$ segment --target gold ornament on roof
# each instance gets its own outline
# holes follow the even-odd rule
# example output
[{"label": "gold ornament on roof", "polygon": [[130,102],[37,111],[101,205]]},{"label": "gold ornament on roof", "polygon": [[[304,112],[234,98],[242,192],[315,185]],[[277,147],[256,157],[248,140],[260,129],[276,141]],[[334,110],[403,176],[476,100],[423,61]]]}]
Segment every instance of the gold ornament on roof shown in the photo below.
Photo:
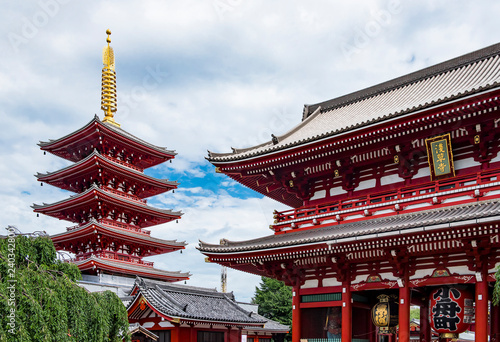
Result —
[{"label": "gold ornament on roof", "polygon": [[114,119],[114,115],[113,113],[117,111],[117,101],[116,78],[114,52],[110,45],[111,41],[110,37],[111,31],[106,29],[107,39],[106,38],[107,44],[103,49],[103,64],[102,75],[101,98],[101,108],[104,112],[104,117],[103,122],[107,122],[120,128],[120,125]]}]

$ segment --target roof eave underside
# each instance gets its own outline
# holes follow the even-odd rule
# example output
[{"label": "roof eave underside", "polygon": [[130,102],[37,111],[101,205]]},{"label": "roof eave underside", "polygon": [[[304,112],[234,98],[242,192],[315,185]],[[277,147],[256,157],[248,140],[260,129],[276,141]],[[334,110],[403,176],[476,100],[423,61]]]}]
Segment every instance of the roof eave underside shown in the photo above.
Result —
[{"label": "roof eave underside", "polygon": [[166,215],[171,216],[175,219],[183,215],[183,212],[175,212],[171,210],[166,209],[162,209],[154,207],[148,205],[135,203],[125,198],[121,198],[100,188],[94,185],[84,192],[70,197],[54,203],[48,204],[45,203],[41,205],[35,204],[31,206],[35,212],[43,212],[45,208],[45,210],[50,210],[50,208],[70,203],[77,199],[84,198],[91,192],[95,191],[99,192],[101,196],[108,196],[112,198],[120,203],[125,207],[136,208],[136,210],[144,210]]},{"label": "roof eave underside", "polygon": [[125,230],[116,229],[109,227],[103,225],[98,222],[90,222],[85,225],[74,230],[68,231],[50,236],[51,239],[56,243],[66,241],[64,238],[68,236],[73,235],[86,230],[92,226],[98,226],[102,231],[109,232],[109,236],[114,236],[114,234],[124,235],[133,239],[139,239],[144,241],[144,243],[152,243],[159,246],[174,248],[178,247],[180,250],[188,244],[185,241],[179,242],[175,240],[166,240],[152,237],[149,235],[142,234],[130,233]]},{"label": "roof eave underside", "polygon": [[98,157],[99,160],[106,163],[109,163],[116,168],[120,169],[124,173],[133,175],[137,178],[144,178],[149,182],[158,186],[166,185],[170,187],[176,187],[180,184],[175,181],[170,181],[165,179],[161,179],[155,178],[144,173],[139,172],[131,168],[127,168],[127,167],[117,163],[112,160],[108,159],[101,154],[97,151],[93,151],[90,155],[78,162],[72,164],[62,169],[52,172],[43,173],[39,173],[35,175],[39,181],[44,181],[50,179],[56,178],[59,174],[70,171],[77,168],[86,163],[94,157]]},{"label": "roof eave underside", "polygon": [[[161,279],[167,278],[174,279],[187,279],[192,275],[188,272],[172,271],[166,271],[151,267],[147,266],[142,266],[131,264],[127,264],[123,262],[115,262],[111,260],[107,260],[92,256],[89,258],[82,261],[72,262],[79,267],[84,265],[90,262],[94,262],[97,268],[99,268],[110,271],[113,271],[113,269],[118,269],[122,271],[122,273],[137,276],[138,273],[141,273],[143,277],[152,277],[156,276],[161,277]],[[147,273],[147,276],[143,275]]]}]

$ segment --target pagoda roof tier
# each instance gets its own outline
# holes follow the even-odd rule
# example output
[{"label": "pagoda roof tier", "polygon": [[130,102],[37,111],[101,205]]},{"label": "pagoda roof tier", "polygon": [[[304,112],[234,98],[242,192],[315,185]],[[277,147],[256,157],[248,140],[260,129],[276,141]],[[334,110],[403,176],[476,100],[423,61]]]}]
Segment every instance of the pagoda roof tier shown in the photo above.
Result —
[{"label": "pagoda roof tier", "polygon": [[95,150],[85,158],[67,167],[54,172],[38,173],[36,176],[38,180],[65,190],[76,192],[81,192],[83,188],[87,188],[96,181],[103,183],[112,182],[115,178],[118,184],[124,184],[135,193],[133,194],[140,198],[145,198],[159,194],[177,188],[177,182],[154,178],[132,168],[128,167],[126,163],[119,163],[111,158],[101,154]]},{"label": "pagoda roof tier", "polygon": [[241,161],[259,162],[258,157],[290,150],[297,146],[301,146],[359,129],[365,126],[387,121],[413,113],[445,104],[490,90],[499,88],[500,83],[500,43],[482,49],[371,87],[343,96],[317,104],[304,106],[303,121],[288,132],[260,145],[241,149],[233,149],[232,153],[219,153],[209,152],[208,160],[217,165],[223,165]]},{"label": "pagoda roof tier", "polygon": [[57,218],[76,223],[81,223],[88,222],[93,218],[98,220],[107,218],[109,216],[114,216],[115,220],[124,219],[135,224],[135,226],[142,228],[164,223],[174,220],[179,219],[182,213],[169,210],[152,207],[147,205],[141,200],[135,200],[133,196],[128,196],[119,192],[101,188],[93,185],[86,191],[55,203],[49,204],[44,203],[41,205],[36,204],[32,205],[34,212],[41,213]]},{"label": "pagoda roof tier", "polygon": [[179,242],[175,240],[167,240],[151,237],[146,231],[138,232],[123,228],[114,227],[109,224],[93,221],[80,226],[68,228],[68,231],[50,236],[57,250],[65,250],[76,254],[80,253],[79,246],[84,245],[91,245],[94,250],[110,248],[111,244],[116,250],[125,245],[130,247],[132,253],[134,252],[141,257],[145,257],[153,255],[162,254],[184,249],[187,244],[185,241]]},{"label": "pagoda roof tier", "polygon": [[231,255],[243,256],[249,253],[283,253],[286,249],[296,247],[318,245],[328,246],[357,241],[365,242],[370,239],[382,238],[387,241],[404,234],[423,232],[436,229],[455,228],[467,225],[500,220],[500,202],[496,199],[486,201],[482,201],[416,212],[381,218],[368,219],[354,222],[340,222],[319,228],[289,231],[246,241],[230,241],[223,238],[219,244],[212,244],[200,241],[198,249],[203,253],[209,256],[224,258]]},{"label": "pagoda roof tier", "polygon": [[104,271],[114,274],[145,277],[169,282],[173,282],[185,280],[188,280],[191,275],[189,272],[171,271],[166,271],[154,268],[147,264],[141,264],[124,261],[120,261],[103,257],[93,255],[87,258],[75,258],[73,261],[81,271],[96,272],[97,270]]},{"label": "pagoda roof tier", "polygon": [[156,146],[136,137],[122,129],[112,124],[102,122],[96,114],[91,121],[81,128],[61,138],[38,143],[41,149],[68,160],[75,162],[85,158],[96,149],[102,152],[106,150],[114,151],[119,154],[123,152],[129,158],[128,162],[142,169],[148,168],[162,163],[175,157],[176,153],[163,147]]},{"label": "pagoda roof tier", "polygon": [[247,326],[262,326],[266,323],[267,319],[254,318],[249,311],[245,310],[236,303],[232,293],[224,293],[218,292],[214,289],[160,283],[140,278],[137,278],[134,287],[130,293],[136,297],[128,304],[129,319],[138,319],[149,313],[141,309],[140,303],[144,300],[149,312],[153,311],[161,317],[169,321],[180,322],[205,322],[209,324],[217,324]]}]

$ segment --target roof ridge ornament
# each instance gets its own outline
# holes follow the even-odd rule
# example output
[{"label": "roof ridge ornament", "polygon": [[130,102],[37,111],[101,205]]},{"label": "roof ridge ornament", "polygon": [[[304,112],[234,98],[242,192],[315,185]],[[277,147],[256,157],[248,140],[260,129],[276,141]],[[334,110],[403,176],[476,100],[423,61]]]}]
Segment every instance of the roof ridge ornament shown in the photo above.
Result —
[{"label": "roof ridge ornament", "polygon": [[103,64],[102,75],[101,98],[101,108],[104,112],[104,119],[101,121],[120,127],[120,125],[114,119],[113,113],[117,111],[117,97],[116,82],[115,61],[114,52],[110,45],[111,41],[110,37],[111,33],[109,29],[105,31],[108,36],[106,40],[108,45],[103,48]]}]

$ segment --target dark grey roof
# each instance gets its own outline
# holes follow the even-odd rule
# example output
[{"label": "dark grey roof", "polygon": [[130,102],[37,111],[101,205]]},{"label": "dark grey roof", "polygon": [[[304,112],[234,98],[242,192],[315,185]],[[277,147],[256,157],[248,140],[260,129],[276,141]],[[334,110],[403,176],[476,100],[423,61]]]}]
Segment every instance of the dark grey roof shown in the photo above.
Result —
[{"label": "dark grey roof", "polygon": [[434,107],[460,98],[500,87],[500,43],[471,53],[363,90],[310,106],[305,106],[303,121],[286,133],[276,138],[277,142],[271,140],[250,148],[233,149],[232,153],[219,153],[209,152],[209,160],[213,162],[228,162],[246,159],[299,146],[314,141],[334,136],[358,128],[424,109]]},{"label": "dark grey roof", "polygon": [[254,318],[261,320],[265,320],[266,322],[263,328],[253,328],[251,329],[256,331],[261,330],[273,333],[286,333],[290,331],[290,327],[286,325],[284,325],[276,321],[267,318],[258,314],[259,313],[252,312],[251,315]]},{"label": "dark grey roof", "polygon": [[355,92],[330,100],[315,104],[306,106],[307,110],[304,113],[304,120],[320,106],[323,112],[332,109],[336,107],[345,106],[350,104],[373,96],[379,93],[386,92],[439,75],[488,58],[498,55],[500,52],[500,43],[498,43],[484,48],[423,69],[417,71]]},{"label": "dark grey roof", "polygon": [[169,317],[182,319],[201,320],[211,322],[233,323],[240,324],[258,325],[266,323],[266,320],[253,317],[251,313],[241,308],[235,301],[232,293],[223,293],[210,289],[156,282],[137,277],[134,288],[138,289],[135,299],[131,301],[128,307],[132,306],[136,299],[142,294],[149,304],[162,314]]},{"label": "dark grey roof", "polygon": [[251,240],[235,242],[224,240],[224,245],[216,244],[210,244],[200,241],[198,248],[201,252],[226,253],[261,250],[275,248],[333,241],[333,243],[353,240],[369,235],[377,238],[377,234],[391,232],[395,234],[404,233],[405,230],[419,228],[429,228],[438,226],[443,228],[459,226],[474,223],[491,219],[500,220],[500,202],[495,200],[471,203],[404,214],[381,218],[377,218],[354,222],[348,222],[314,229],[291,231],[286,233],[267,236]]}]

